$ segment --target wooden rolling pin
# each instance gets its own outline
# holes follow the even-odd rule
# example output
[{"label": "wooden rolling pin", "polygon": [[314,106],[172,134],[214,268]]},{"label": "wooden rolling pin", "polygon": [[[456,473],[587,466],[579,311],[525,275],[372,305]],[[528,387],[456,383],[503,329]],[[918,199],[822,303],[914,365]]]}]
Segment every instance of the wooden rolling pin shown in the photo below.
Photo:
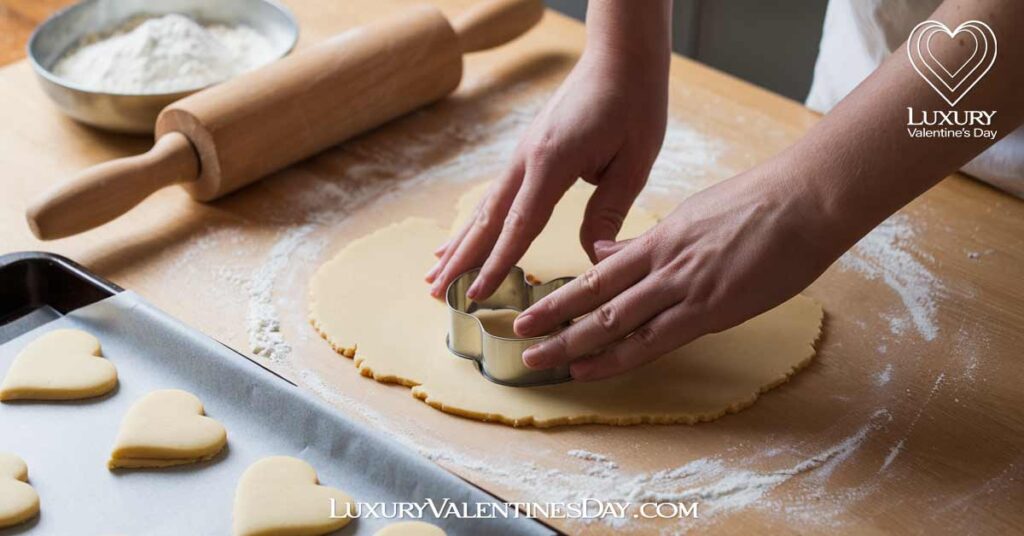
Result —
[{"label": "wooden rolling pin", "polygon": [[354,29],[267,66],[177,101],[161,111],[156,124],[156,143],[148,153],[96,165],[50,191],[30,206],[26,215],[31,230],[39,239],[48,240],[77,234],[118,217],[161,188],[181,183],[195,200],[210,202],[273,172],[452,93],[462,78],[462,54],[491,48],[510,41],[533,27],[544,14],[542,0],[488,0],[467,11],[450,24],[440,11],[431,7],[418,8],[400,16]]}]

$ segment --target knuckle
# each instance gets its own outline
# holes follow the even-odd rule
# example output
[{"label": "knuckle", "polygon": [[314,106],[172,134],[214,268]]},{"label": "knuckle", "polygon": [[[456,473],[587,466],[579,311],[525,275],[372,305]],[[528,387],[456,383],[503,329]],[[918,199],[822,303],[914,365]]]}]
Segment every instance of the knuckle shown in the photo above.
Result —
[{"label": "knuckle", "polygon": [[559,318],[559,314],[560,308],[557,299],[554,295],[549,295],[542,300],[536,303],[531,309],[535,311],[534,314],[541,318],[550,319],[555,319]]},{"label": "knuckle", "polygon": [[598,271],[592,268],[582,274],[579,278],[579,287],[589,295],[595,297],[600,295],[601,283],[601,278]]},{"label": "knuckle", "polygon": [[612,332],[618,331],[619,325],[619,314],[612,305],[606,303],[597,309],[595,313],[596,319],[600,326],[607,331]]},{"label": "knuckle", "polygon": [[634,340],[640,347],[646,350],[650,350],[654,349],[656,342],[656,332],[649,326],[642,326],[635,331],[630,338]]},{"label": "knuckle", "polygon": [[658,253],[659,245],[659,240],[658,235],[652,231],[643,234],[637,238],[640,248],[644,251],[648,252],[652,255],[656,255]]},{"label": "knuckle", "polygon": [[533,161],[541,161],[545,160],[551,156],[554,150],[555,145],[553,136],[549,133],[544,133],[525,147],[525,154],[527,159]]},{"label": "knuckle", "polygon": [[680,275],[685,273],[690,261],[690,257],[689,252],[685,250],[679,254],[668,259],[661,264],[661,269],[668,274],[676,275]]},{"label": "knuckle", "polygon": [[512,207],[504,220],[504,228],[508,231],[517,234],[523,232],[526,228],[528,219],[518,207]]},{"label": "knuckle", "polygon": [[580,237],[584,244],[592,242],[596,235],[601,234],[614,236],[618,234],[622,227],[625,219],[625,214],[612,209],[602,210],[587,218],[582,228]]},{"label": "knuckle", "polygon": [[569,350],[569,342],[563,332],[559,332],[550,336],[545,343],[546,346],[558,354],[568,356]]},{"label": "knuckle", "polygon": [[494,225],[496,218],[496,210],[492,203],[488,202],[481,206],[475,222],[477,226],[483,229],[489,229]]},{"label": "knuckle", "polygon": [[596,214],[596,221],[604,226],[618,230],[622,225],[626,216],[625,212],[615,208],[607,207]]},{"label": "knuckle", "polygon": [[699,272],[691,277],[687,299],[690,307],[694,310],[702,313],[706,310],[707,306],[712,300],[713,296],[718,292],[717,278],[709,277],[703,273]]}]

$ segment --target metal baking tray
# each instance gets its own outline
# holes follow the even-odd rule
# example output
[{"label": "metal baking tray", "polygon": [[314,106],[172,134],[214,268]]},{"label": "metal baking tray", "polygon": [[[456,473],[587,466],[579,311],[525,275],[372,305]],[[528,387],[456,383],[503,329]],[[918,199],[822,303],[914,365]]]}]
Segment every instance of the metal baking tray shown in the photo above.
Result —
[{"label": "metal baking tray", "polygon": [[[0,404],[0,450],[18,453],[29,466],[30,481],[41,497],[41,515],[28,523],[0,531],[0,535],[27,534],[72,534],[223,535],[231,533],[231,509],[238,477],[252,463],[267,455],[291,455],[314,465],[322,483],[343,489],[362,503],[425,502],[454,503],[470,512],[498,502],[494,497],[451,474],[375,430],[347,418],[336,409],[241,354],[170,317],[135,294],[97,276],[64,257],[45,253],[19,253],[0,256],[0,378],[24,346],[47,330],[70,327],[86,330],[101,339],[104,356],[118,367],[119,386],[112,394],[92,400],[65,402],[11,402]],[[226,451],[210,462],[168,469],[110,472],[105,464],[124,411],[145,393],[162,388],[182,388],[200,397],[209,415],[226,425],[229,439]],[[428,506],[422,519],[440,526],[450,534],[553,534],[552,528],[523,517],[432,516]],[[356,520],[335,534],[370,534],[398,520],[367,516]]]}]

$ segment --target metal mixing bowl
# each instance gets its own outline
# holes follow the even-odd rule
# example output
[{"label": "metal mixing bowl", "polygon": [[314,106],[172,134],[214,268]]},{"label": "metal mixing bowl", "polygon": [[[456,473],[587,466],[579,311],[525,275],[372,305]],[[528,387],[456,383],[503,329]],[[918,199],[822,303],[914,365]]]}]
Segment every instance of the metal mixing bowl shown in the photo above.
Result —
[{"label": "metal mixing bowl", "polygon": [[203,88],[199,87],[182,92],[153,94],[120,94],[89,90],[57,77],[51,70],[58,60],[87,35],[112,31],[126,20],[141,15],[185,14],[205,23],[246,24],[267,37],[273,45],[275,60],[288,54],[298,39],[298,25],[292,14],[281,5],[269,0],[85,0],[53,15],[35,30],[28,43],[28,57],[45,92],[61,110],[78,121],[107,130],[130,133],[152,133],[157,115],[166,105]]}]

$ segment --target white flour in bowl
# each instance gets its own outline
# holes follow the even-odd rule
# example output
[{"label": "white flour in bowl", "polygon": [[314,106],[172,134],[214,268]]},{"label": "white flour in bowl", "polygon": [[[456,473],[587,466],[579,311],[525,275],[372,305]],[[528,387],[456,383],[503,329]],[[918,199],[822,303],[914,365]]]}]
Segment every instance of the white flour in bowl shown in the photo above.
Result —
[{"label": "white flour in bowl", "polygon": [[164,16],[132,18],[112,32],[88,36],[77,46],[64,55],[53,67],[54,74],[86,90],[123,94],[149,94],[170,93],[198,89],[224,80],[267,63],[273,59],[274,51],[271,42],[256,30],[244,25],[230,26],[219,24],[203,25],[184,15],[170,14]]}]

